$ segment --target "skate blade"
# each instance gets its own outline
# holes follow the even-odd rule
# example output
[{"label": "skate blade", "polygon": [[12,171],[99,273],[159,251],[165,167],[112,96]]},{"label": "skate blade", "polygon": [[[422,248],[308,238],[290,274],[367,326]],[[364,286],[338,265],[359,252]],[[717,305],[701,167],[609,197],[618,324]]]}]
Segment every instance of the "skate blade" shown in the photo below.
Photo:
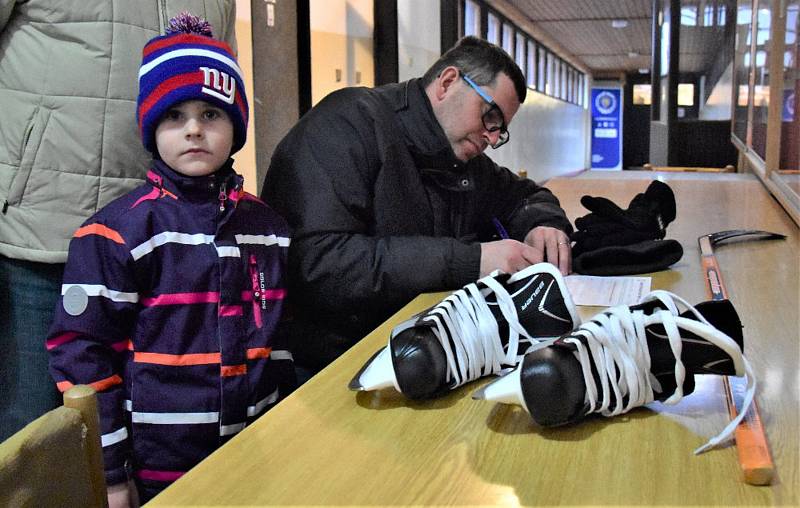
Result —
[{"label": "skate blade", "polygon": [[384,347],[379,350],[370,358],[353,378],[348,385],[349,389],[355,391],[368,391],[377,390],[385,388],[394,388],[399,391],[388,347]]},{"label": "skate blade", "polygon": [[522,395],[520,378],[521,368],[520,366],[509,373],[485,385],[472,394],[472,398],[476,400],[485,400],[507,404],[511,404],[520,406],[528,411]]}]

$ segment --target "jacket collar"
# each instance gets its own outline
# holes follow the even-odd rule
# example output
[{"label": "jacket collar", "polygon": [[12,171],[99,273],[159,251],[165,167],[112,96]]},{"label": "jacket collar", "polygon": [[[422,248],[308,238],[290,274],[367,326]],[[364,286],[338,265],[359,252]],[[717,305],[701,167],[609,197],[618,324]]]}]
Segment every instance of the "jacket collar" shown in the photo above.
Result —
[{"label": "jacket collar", "polygon": [[460,173],[463,169],[464,164],[457,159],[443,130],[435,116],[431,105],[420,79],[412,79],[405,82],[385,87],[400,124],[406,144],[418,168],[454,169]]},{"label": "jacket collar", "polygon": [[162,161],[155,159],[147,175],[147,179],[151,184],[165,192],[173,194],[176,198],[191,201],[205,201],[218,198],[220,191],[223,186],[228,197],[234,191],[238,192],[242,187],[244,179],[233,170],[233,159],[229,159],[220,169],[209,175],[198,177],[186,176],[175,171]]},{"label": "jacket collar", "polygon": [[443,130],[435,116],[431,105],[420,79],[413,79],[402,83],[386,86],[381,89],[387,95],[399,121],[407,147],[423,177],[431,178],[440,187],[459,192],[474,190],[474,179],[471,175],[469,162],[465,163],[457,159]]}]

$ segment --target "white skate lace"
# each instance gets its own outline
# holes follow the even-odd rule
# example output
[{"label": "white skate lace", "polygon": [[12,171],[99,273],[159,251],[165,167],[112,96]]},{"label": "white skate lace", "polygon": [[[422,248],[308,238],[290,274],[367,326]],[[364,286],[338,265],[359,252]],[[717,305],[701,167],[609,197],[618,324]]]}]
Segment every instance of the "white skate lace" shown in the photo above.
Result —
[{"label": "white skate lace", "polygon": [[[530,336],[519,322],[515,304],[510,294],[492,275],[468,285],[452,294],[435,306],[423,320],[434,323],[433,332],[439,340],[445,352],[447,360],[447,382],[454,381],[454,387],[499,371],[506,366],[512,366],[518,364],[518,352],[521,335],[533,344],[539,341]],[[504,352],[497,320],[487,304],[485,296],[491,292],[494,293],[500,311],[508,324],[508,333],[507,350]],[[482,283],[489,289],[479,289],[476,283]]]},{"label": "white skate lace", "polygon": [[[645,327],[651,324],[661,324],[666,332],[667,338],[676,361],[674,370],[677,389],[664,403],[675,404],[684,396],[682,388],[687,373],[681,360],[682,344],[678,325],[696,334],[721,349],[732,359],[738,375],[745,374],[747,384],[742,407],[738,415],[721,432],[695,451],[697,455],[712,448],[729,437],[743,418],[754,398],[756,382],[750,365],[733,339],[716,329],[693,307],[677,295],[664,291],[653,291],[641,301],[660,300],[668,310],[660,310],[646,316],[642,310],[631,311],[627,306],[613,307],[595,316],[570,334],[574,337],[579,336],[586,338],[586,344],[577,338],[568,338],[563,341],[576,345],[586,387],[586,400],[592,412],[598,412],[605,416],[612,416],[627,412],[633,408],[654,401],[654,395],[650,373],[651,361],[648,348]],[[598,400],[598,391],[591,369],[592,361],[599,375],[603,400]],[[698,321],[680,317],[677,302],[692,313]],[[623,397],[627,397],[627,402],[623,405]],[[611,392],[614,396],[612,408]]]}]

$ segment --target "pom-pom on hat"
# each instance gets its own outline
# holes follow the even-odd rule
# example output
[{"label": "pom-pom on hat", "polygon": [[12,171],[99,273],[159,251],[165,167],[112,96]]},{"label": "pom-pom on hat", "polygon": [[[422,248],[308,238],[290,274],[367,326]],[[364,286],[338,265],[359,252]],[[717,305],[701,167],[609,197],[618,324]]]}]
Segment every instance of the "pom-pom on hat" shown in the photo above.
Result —
[{"label": "pom-pom on hat", "polygon": [[248,107],[242,74],[231,49],[225,42],[213,39],[211,27],[207,21],[185,12],[171,19],[166,35],[155,37],[144,46],[142,63],[139,73],[139,93],[137,103],[137,119],[143,143],[146,149],[156,155],[155,131],[161,116],[171,107],[186,100],[204,100],[226,111],[233,124],[234,136],[232,153],[238,151],[245,143],[248,118]]}]

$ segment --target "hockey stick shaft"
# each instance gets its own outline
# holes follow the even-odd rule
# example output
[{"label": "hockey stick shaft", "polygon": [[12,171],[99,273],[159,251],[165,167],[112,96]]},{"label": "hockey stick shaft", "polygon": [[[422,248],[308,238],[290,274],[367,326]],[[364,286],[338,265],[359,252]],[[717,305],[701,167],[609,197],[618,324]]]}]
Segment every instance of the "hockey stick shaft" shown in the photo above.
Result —
[{"label": "hockey stick shaft", "polygon": [[[775,469],[770,452],[756,400],[754,400],[752,405],[743,419],[736,429],[735,436],[739,463],[746,483],[754,485],[769,485],[772,481]],[[713,250],[713,245],[709,236],[703,236],[698,239],[701,252],[701,262],[708,295],[713,300],[728,299],[728,293],[725,287],[720,268]],[[724,376],[723,381],[727,405],[731,419],[737,417],[737,409],[731,384],[728,378]]]}]

